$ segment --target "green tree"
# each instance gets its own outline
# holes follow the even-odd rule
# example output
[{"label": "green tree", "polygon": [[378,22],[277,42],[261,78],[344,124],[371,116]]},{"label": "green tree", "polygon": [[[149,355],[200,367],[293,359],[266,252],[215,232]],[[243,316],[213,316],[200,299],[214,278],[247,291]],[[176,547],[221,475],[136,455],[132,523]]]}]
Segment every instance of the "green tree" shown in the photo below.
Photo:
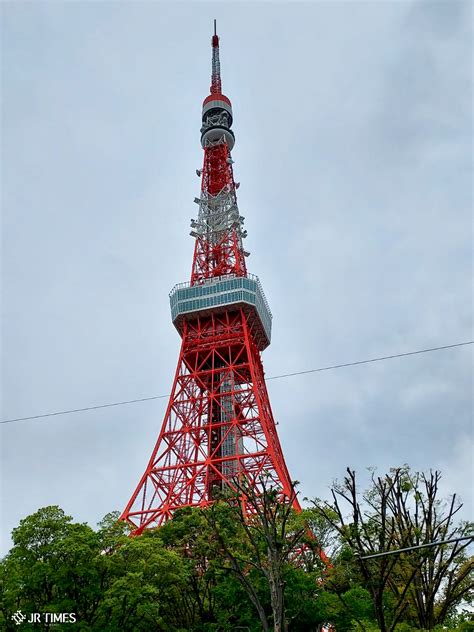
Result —
[{"label": "green tree", "polygon": [[[310,533],[303,514],[296,513],[293,508],[295,493],[294,489],[290,497],[286,497],[272,487],[268,480],[261,478],[258,490],[243,481],[233,481],[240,498],[245,498],[245,503],[235,498],[235,494],[226,496],[223,502],[214,504],[203,513],[212,529],[218,549],[218,553],[225,562],[224,566],[239,582],[256,610],[263,630],[272,629],[276,632],[284,632],[290,628],[296,629],[304,619],[307,631],[318,626],[320,614],[314,606],[314,600],[323,568],[319,558],[320,546]],[[268,600],[271,608],[271,617],[268,616]]]},{"label": "green tree", "polygon": [[[401,622],[429,630],[445,622],[458,606],[473,594],[473,560],[467,556],[466,550],[469,542],[461,541],[432,548],[422,548],[415,551],[364,560],[367,555],[465,536],[472,533],[472,524],[454,520],[461,507],[454,495],[448,503],[438,498],[440,472],[411,474],[409,467],[395,468],[383,477],[372,476],[372,486],[361,494],[357,488],[355,472],[349,468],[343,482],[334,484],[332,491],[332,502],[323,502],[316,498],[313,503],[316,514],[327,522],[351,553],[353,558],[346,561],[345,570],[370,593],[379,627],[382,632],[395,630]],[[343,574],[339,568],[339,583]]]},{"label": "green tree", "polygon": [[[94,622],[100,595],[100,584],[103,567],[97,548],[97,535],[88,525],[72,523],[72,518],[68,516],[57,506],[51,506],[39,510],[34,514],[21,521],[19,526],[13,530],[13,547],[2,563],[2,589],[1,610],[6,628],[11,627],[11,614],[21,607],[27,612],[76,612],[85,629]],[[32,629],[38,628],[34,623]]]},{"label": "green tree", "polygon": [[100,604],[96,629],[105,632],[120,630],[135,632],[152,630],[161,631],[177,630],[181,621],[178,609],[181,595],[186,585],[186,573],[179,555],[165,548],[162,542],[151,534],[146,533],[140,537],[130,538],[118,548],[108,555],[108,564],[110,579]]},{"label": "green tree", "polygon": [[[74,523],[57,505],[41,509],[24,519],[13,532],[13,548],[2,561],[0,569],[2,586],[0,606],[0,628],[7,630],[16,629],[11,618],[12,613],[19,609],[25,612],[74,612],[78,618],[74,630],[105,632],[151,630],[179,630],[179,626],[175,624],[177,603],[185,585],[186,571],[179,556],[166,548],[162,542],[148,534],[140,538],[128,538],[125,533],[126,527],[116,520],[116,514],[107,515],[96,532],[88,525]],[[44,621],[40,624],[24,624],[22,630],[49,630],[49,624]]]},{"label": "green tree", "polygon": [[170,549],[178,553],[184,562],[187,572],[187,586],[185,598],[182,605],[184,618],[187,622],[188,626],[195,625],[199,622],[206,623],[216,623],[216,598],[215,591],[218,580],[213,562],[212,550],[209,529],[200,509],[196,508],[185,508],[177,511],[172,520],[168,522],[155,532],[157,537]]}]

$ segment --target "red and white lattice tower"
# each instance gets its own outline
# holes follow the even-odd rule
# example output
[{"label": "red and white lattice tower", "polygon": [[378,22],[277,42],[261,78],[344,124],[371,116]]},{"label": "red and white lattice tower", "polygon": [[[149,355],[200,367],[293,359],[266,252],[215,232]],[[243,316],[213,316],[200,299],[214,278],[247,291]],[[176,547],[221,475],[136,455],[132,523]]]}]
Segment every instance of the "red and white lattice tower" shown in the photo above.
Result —
[{"label": "red and white lattice tower", "polygon": [[197,172],[202,178],[200,198],[194,198],[199,208],[197,219],[191,222],[191,234],[195,241],[191,280],[175,286],[170,294],[172,320],[182,339],[178,364],[167,409],[159,437],[143,476],[121,516],[132,526],[135,535],[147,528],[158,526],[171,517],[176,509],[187,506],[208,506],[221,490],[234,489],[235,481],[242,477],[258,488],[264,478],[288,497],[291,493],[291,482],[278,437],[265,383],[261,352],[270,344],[271,314],[258,278],[247,272],[245,250],[242,242],[246,235],[238,209],[231,154],[235,140],[231,127],[233,118],[230,100],[222,93],[219,58],[219,39],[214,29],[212,40],[212,78],[209,96],[203,101],[201,139],[204,152],[203,168]]}]

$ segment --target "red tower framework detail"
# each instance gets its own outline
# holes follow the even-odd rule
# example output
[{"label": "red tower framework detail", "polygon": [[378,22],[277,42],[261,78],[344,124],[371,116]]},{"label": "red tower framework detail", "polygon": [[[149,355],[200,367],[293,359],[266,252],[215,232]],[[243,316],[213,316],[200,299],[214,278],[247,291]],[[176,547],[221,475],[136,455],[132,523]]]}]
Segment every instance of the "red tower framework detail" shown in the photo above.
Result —
[{"label": "red tower framework detail", "polygon": [[288,497],[291,493],[291,483],[276,430],[265,382],[261,353],[270,343],[272,317],[258,278],[247,272],[243,242],[246,232],[238,209],[231,154],[235,140],[232,130],[232,108],[230,100],[222,93],[219,56],[219,39],[215,31],[212,40],[212,73],[210,95],[203,101],[201,142],[204,152],[203,168],[196,173],[202,178],[200,198],[194,198],[199,207],[197,219],[191,221],[191,235],[196,239],[190,283],[177,284],[170,294],[172,320],[183,340],[171,394],[159,437],[144,474],[121,516],[132,526],[134,534],[140,534],[144,529],[160,525],[171,517],[176,509],[186,506],[208,506],[223,489],[235,489],[235,481],[242,477],[258,488],[263,477],[268,478]]}]

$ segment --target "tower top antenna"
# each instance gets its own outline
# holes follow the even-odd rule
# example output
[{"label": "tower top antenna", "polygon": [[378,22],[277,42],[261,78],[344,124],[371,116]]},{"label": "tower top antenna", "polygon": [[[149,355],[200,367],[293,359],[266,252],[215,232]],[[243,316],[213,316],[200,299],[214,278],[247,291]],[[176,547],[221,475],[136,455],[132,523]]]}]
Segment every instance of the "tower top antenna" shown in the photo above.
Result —
[{"label": "tower top antenna", "polygon": [[210,87],[211,94],[220,94],[221,92],[220,62],[219,59],[219,38],[217,34],[216,20],[214,20],[214,33],[212,39],[212,64],[211,85],[211,89]]}]

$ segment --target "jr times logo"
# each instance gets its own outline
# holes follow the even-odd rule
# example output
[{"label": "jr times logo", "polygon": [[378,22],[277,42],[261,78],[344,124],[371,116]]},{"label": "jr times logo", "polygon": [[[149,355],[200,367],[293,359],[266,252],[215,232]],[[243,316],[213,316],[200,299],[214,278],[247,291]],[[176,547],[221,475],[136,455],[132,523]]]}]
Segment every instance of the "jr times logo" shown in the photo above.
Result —
[{"label": "jr times logo", "polygon": [[48,612],[42,613],[36,612],[26,615],[20,609],[12,615],[12,619],[17,626],[28,623],[40,623],[42,622],[51,624],[60,623],[76,623],[76,613],[54,613]]}]

